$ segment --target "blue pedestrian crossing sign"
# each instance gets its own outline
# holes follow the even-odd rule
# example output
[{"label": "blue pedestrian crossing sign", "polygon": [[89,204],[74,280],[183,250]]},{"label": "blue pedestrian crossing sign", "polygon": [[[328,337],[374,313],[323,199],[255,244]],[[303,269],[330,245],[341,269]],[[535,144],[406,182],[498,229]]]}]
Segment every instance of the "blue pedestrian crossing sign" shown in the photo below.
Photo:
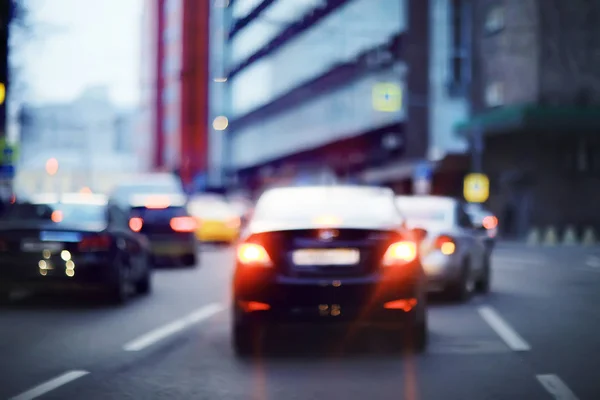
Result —
[{"label": "blue pedestrian crossing sign", "polygon": [[372,101],[374,110],[382,112],[396,112],[402,110],[402,90],[399,84],[393,83],[378,83],[373,86],[372,93]]},{"label": "blue pedestrian crossing sign", "polygon": [[464,197],[467,202],[474,203],[482,203],[486,201],[489,197],[489,179],[486,174],[476,173],[471,173],[466,176],[464,180]]}]

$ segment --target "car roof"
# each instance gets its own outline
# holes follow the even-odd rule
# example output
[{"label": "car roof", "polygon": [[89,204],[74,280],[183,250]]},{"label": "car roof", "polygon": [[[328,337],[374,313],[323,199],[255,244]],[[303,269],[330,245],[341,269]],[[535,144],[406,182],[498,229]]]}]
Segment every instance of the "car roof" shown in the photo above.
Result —
[{"label": "car roof", "polygon": [[187,201],[186,197],[182,195],[178,194],[168,193],[159,194],[153,193],[147,194],[136,194],[130,197],[129,202],[130,207],[144,207],[151,203],[155,204],[158,203],[166,205],[168,207],[181,207],[186,205]]},{"label": "car roof", "polygon": [[71,204],[94,205],[105,205],[109,202],[107,196],[100,194],[74,193],[66,193],[62,194],[50,193],[45,194],[39,194],[31,196],[30,202],[33,204],[43,204],[56,203]]},{"label": "car roof", "polygon": [[379,196],[380,195],[393,195],[393,191],[389,188],[378,186],[356,185],[311,185],[309,186],[304,186],[282,187],[268,189],[260,196],[276,196],[280,195],[284,196],[295,195],[307,196],[314,195],[333,195],[338,194],[342,195],[351,194],[371,194]]},{"label": "car roof", "polygon": [[414,204],[424,205],[430,204],[445,205],[450,207],[455,205],[458,203],[458,199],[448,196],[423,195],[400,195],[396,196],[397,203],[413,205]]}]

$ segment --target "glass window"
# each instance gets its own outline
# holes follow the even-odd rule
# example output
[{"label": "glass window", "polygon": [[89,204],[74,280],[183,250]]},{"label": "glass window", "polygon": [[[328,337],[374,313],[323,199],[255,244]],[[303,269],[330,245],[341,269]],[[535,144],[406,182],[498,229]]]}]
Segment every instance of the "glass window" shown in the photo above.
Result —
[{"label": "glass window", "polygon": [[196,198],[191,200],[188,205],[188,210],[191,215],[203,219],[224,219],[236,217],[236,211],[222,198],[215,198],[207,197],[205,198]]},{"label": "glass window", "polygon": [[[403,2],[392,1],[356,0],[342,7],[310,29],[302,33],[267,57],[256,63],[270,66],[268,74],[258,80],[255,73],[247,72],[253,68],[253,64],[234,78],[234,84],[244,89],[235,90],[235,96],[260,97],[260,100],[246,101],[242,99],[237,100],[249,105],[239,109],[239,113],[244,113],[267,102],[299,85],[325,72],[336,64],[354,59],[359,53],[387,42],[394,34],[406,28],[405,6]],[[244,30],[240,35],[238,46],[246,51],[250,48],[258,49],[268,42],[258,37],[268,31],[270,36],[276,30],[267,27],[262,34],[257,27],[256,33]],[[263,26],[268,26],[267,20],[273,22],[276,17],[269,17],[261,22]],[[279,18],[290,20],[290,16],[274,14]],[[263,88],[266,79],[270,89],[266,93]],[[234,54],[239,53],[235,48],[238,37],[234,41]],[[242,57],[244,59],[255,51],[250,51]],[[302,8],[297,8],[295,12],[306,11]],[[261,92],[260,96],[254,93],[257,91]],[[260,26],[257,20],[256,26]],[[244,42],[254,42],[249,44]]]},{"label": "glass window", "polygon": [[263,0],[243,0],[239,1],[235,1],[232,12],[235,19],[241,19],[245,17],[253,11]]},{"label": "glass window", "polygon": [[[53,221],[59,224],[72,224],[105,223],[107,218],[106,206],[102,205],[92,204],[58,203],[42,203],[38,204],[17,204],[9,207],[5,214],[1,218],[6,221]],[[57,218],[53,218],[54,211],[59,211],[61,216]]]},{"label": "glass window", "polygon": [[272,92],[273,72],[271,61],[267,60],[262,60],[253,64],[236,76],[232,81],[232,116],[242,115],[264,104],[273,98]]},{"label": "glass window", "polygon": [[329,220],[336,225],[343,222],[374,224],[388,224],[401,223],[401,217],[394,204],[393,195],[387,190],[378,188],[368,189],[346,188],[298,188],[276,189],[266,193],[258,200],[253,217],[254,222],[282,222],[305,223],[309,225],[318,224],[321,219],[325,224]]},{"label": "glass window", "polygon": [[446,225],[452,223],[452,216],[454,208],[453,203],[443,200],[414,197],[401,197],[396,200],[396,204],[401,213],[410,223],[423,224],[442,224]]}]

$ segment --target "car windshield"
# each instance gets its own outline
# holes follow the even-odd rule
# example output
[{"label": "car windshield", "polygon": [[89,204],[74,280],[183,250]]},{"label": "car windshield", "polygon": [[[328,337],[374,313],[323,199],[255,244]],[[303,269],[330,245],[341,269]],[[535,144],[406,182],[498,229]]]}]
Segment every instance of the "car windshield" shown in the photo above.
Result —
[{"label": "car windshield", "polygon": [[106,207],[102,205],[79,203],[40,203],[36,204],[26,203],[24,204],[16,204],[8,208],[1,218],[5,221],[18,222],[51,221],[58,224],[94,224],[106,222]]},{"label": "car windshield", "polygon": [[329,219],[351,223],[371,223],[375,225],[401,223],[401,217],[396,208],[391,196],[386,192],[367,189],[343,189],[339,188],[331,189],[296,188],[292,189],[281,189],[265,193],[256,204],[253,220],[268,222],[272,221],[296,223],[303,223],[311,225],[320,219]]},{"label": "car windshield", "polygon": [[452,209],[450,205],[445,202],[432,201],[419,199],[404,199],[402,198],[397,200],[397,205],[402,215],[406,218],[409,223],[424,224],[437,224],[441,225],[450,223],[452,218]]},{"label": "car windshield", "polygon": [[190,214],[196,217],[206,219],[218,219],[231,218],[236,215],[235,209],[223,199],[210,197],[204,198],[196,198],[189,201],[188,210]]}]

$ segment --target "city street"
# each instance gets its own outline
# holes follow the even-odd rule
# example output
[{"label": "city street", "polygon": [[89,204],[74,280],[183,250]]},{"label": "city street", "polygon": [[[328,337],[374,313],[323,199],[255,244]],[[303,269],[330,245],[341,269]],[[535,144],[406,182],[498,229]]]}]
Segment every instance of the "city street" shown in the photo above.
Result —
[{"label": "city street", "polygon": [[[111,307],[86,300],[63,300],[25,297],[0,310],[0,398],[33,399],[198,399],[282,400],[305,399],[432,399],[459,400],[600,399],[600,250],[580,248],[531,248],[516,244],[501,244],[493,259],[494,276],[491,295],[474,297],[468,304],[453,304],[433,297],[430,312],[431,343],[427,354],[414,356],[386,352],[373,343],[367,343],[366,350],[333,351],[334,346],[303,345],[293,338],[296,351],[285,356],[271,356],[245,362],[236,359],[230,346],[228,303],[233,254],[230,249],[212,247],[203,251],[200,269],[164,269],[156,271],[153,294],[146,298],[135,298],[124,307]],[[330,339],[336,346],[344,343],[344,338]]]}]

